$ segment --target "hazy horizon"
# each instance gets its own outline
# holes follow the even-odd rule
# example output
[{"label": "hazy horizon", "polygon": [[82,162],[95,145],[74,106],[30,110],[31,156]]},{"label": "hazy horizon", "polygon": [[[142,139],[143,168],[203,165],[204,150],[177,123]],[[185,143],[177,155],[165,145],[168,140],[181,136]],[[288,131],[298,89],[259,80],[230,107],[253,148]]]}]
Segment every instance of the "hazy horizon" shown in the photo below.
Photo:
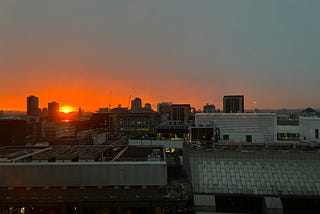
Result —
[{"label": "hazy horizon", "polygon": [[241,94],[245,95],[245,109],[302,109],[307,107],[320,108],[320,92],[319,88],[320,70],[320,42],[319,13],[320,1],[280,0],[259,1],[251,0],[233,1],[229,0],[223,1],[216,0],[204,1],[181,0],[173,1],[139,0],[135,1],[125,0],[96,1],[76,0],[30,0],[26,1],[10,0],[1,0],[0,5],[0,72],[0,109],[26,110],[26,96],[34,95],[40,98],[40,107],[44,107],[50,102],[55,101],[63,105],[81,107],[89,111],[94,111],[101,107],[115,107],[120,104],[125,107],[136,97],[141,97],[144,103],[152,103],[154,109],[156,103],[169,101],[175,103],[189,103],[198,109],[207,103],[214,104],[221,110],[223,95]]}]

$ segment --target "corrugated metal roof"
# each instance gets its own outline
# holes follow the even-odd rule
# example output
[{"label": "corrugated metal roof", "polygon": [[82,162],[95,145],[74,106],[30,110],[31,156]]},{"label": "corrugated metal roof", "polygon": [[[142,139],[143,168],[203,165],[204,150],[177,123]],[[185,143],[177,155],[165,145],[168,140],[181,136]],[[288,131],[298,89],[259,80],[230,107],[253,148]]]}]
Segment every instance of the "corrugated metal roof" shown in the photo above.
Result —
[{"label": "corrugated metal roof", "polygon": [[198,153],[190,153],[190,165],[192,180],[193,192],[200,194],[240,194],[268,196],[320,196],[320,153],[314,153],[302,152],[293,154],[287,153],[281,153],[281,155],[274,155],[273,153],[267,152],[261,154],[249,153],[245,155],[234,155],[224,152],[225,156],[219,155],[222,152],[216,152],[208,153],[200,152]]}]

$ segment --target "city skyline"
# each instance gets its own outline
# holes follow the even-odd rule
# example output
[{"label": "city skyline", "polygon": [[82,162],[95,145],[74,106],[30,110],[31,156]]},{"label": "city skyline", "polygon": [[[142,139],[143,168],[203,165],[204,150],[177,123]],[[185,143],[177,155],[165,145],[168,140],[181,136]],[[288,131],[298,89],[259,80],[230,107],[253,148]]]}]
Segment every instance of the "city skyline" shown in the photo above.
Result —
[{"label": "city skyline", "polygon": [[155,110],[155,104],[168,101],[175,103],[189,103],[200,110],[207,102],[222,110],[223,95],[245,94],[245,109],[320,107],[320,91],[318,86],[320,62],[320,30],[318,26],[320,2],[292,0],[276,1],[205,1],[201,2],[187,1],[126,1],[90,2],[82,0],[74,1],[42,1],[32,0],[25,2],[3,0],[0,4],[0,69],[1,73],[0,96],[0,110],[26,110],[25,97],[32,94],[39,97],[39,106],[43,107],[54,100],[64,106],[81,107],[89,111],[94,111],[101,107],[115,107],[119,104],[127,108],[132,98],[141,97],[145,103],[152,103]]},{"label": "city skyline", "polygon": [[[101,106],[93,110],[89,110],[85,109],[81,106],[64,105],[60,105],[59,100],[58,102],[54,101],[40,104],[41,98],[32,94],[27,96],[25,101],[25,105],[23,109],[0,109],[2,111],[9,111],[25,112],[29,115],[30,107],[30,98],[36,99],[36,104],[31,104],[33,109],[32,111],[38,111],[33,115],[38,114],[40,115],[42,111],[47,112],[53,104],[57,105],[55,112],[64,113],[64,116],[70,113],[83,112],[96,112],[105,111],[106,109],[111,110],[121,108],[130,110],[134,110],[138,107],[134,107],[139,105],[141,109],[149,108],[154,111],[158,111],[161,104],[166,105],[188,105],[193,108],[198,112],[211,113],[211,111],[216,112],[239,113],[249,112],[258,110],[267,111],[280,111],[287,110],[300,111],[309,109],[313,109],[313,108],[306,106],[299,108],[259,108],[251,109],[246,107],[246,100],[244,95],[225,95],[223,99],[221,104],[206,103],[201,106],[197,108],[191,103],[181,102],[183,103],[176,103],[169,101],[165,101],[154,103],[150,103],[143,100],[143,98],[139,97],[132,98],[128,101],[128,105],[124,105],[120,104],[114,106],[112,105]],[[224,100],[227,97],[242,97],[242,107],[234,112],[233,111],[225,110],[225,106],[226,104]],[[137,104],[137,100],[139,100],[139,104]],[[221,108],[217,108],[217,106],[221,106]],[[208,108],[212,109],[214,110],[208,110]],[[316,108],[315,109],[320,110]]]}]

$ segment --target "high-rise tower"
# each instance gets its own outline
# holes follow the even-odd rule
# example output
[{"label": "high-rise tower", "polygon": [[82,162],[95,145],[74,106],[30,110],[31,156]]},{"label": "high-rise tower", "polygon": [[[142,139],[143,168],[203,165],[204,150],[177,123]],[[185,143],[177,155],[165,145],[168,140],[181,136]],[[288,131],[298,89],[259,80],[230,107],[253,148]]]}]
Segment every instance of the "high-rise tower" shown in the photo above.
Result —
[{"label": "high-rise tower", "polygon": [[39,98],[35,96],[32,95],[27,97],[27,116],[31,116],[38,117],[39,115]]},{"label": "high-rise tower", "polygon": [[50,102],[52,103],[48,103],[48,116],[49,120],[56,120],[58,118],[59,112],[59,103],[55,102]]}]

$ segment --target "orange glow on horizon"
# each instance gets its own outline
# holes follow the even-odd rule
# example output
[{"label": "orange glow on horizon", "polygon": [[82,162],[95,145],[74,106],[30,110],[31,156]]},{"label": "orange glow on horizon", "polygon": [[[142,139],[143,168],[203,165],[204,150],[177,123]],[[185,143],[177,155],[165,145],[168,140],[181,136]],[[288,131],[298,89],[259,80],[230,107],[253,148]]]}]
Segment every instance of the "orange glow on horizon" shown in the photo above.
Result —
[{"label": "orange glow on horizon", "polygon": [[75,112],[75,108],[71,106],[63,106],[61,107],[60,107],[59,111],[63,113],[67,114],[71,112]]}]

